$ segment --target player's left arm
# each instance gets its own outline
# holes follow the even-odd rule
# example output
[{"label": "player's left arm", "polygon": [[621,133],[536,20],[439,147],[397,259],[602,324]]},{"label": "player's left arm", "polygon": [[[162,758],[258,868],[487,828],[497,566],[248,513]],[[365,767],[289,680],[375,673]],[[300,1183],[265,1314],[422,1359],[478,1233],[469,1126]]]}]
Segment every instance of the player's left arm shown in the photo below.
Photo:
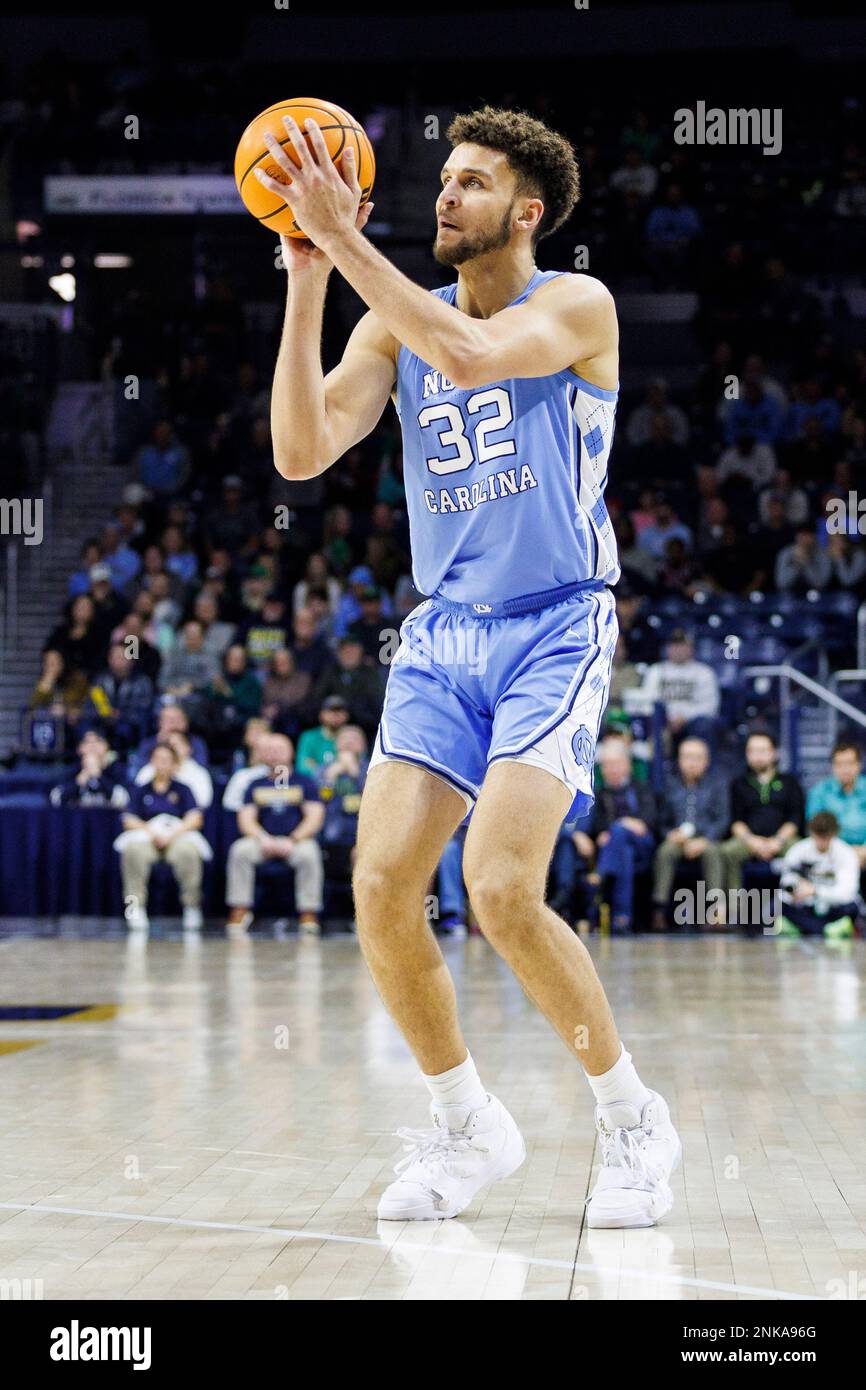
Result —
[{"label": "player's left arm", "polygon": [[[319,127],[312,121],[305,123],[310,148],[292,117],[283,118],[299,163],[295,168],[275,141],[266,138],[271,155],[291,176],[291,203],[296,218],[311,241],[320,248],[392,335],[412,352],[442,372],[459,388],[477,387],[511,376],[545,377],[580,362],[615,353],[617,342],[616,316],[612,297],[601,283],[588,276],[561,276],[539,288],[526,303],[506,309],[486,320],[472,318],[412,282],[374,248],[354,226],[361,192],[351,150],[345,151],[340,172],[332,162]],[[285,194],[285,188],[258,169],[255,176],[271,191]]]}]

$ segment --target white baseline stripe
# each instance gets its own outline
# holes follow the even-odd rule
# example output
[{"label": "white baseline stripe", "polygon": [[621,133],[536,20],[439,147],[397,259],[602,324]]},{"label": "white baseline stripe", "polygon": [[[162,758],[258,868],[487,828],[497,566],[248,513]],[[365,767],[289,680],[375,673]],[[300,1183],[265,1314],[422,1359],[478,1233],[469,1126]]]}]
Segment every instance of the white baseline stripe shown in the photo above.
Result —
[{"label": "white baseline stripe", "polygon": [[[432,1254],[576,1271],[606,1277],[647,1279],[666,1284],[777,1299],[800,1301],[821,1301],[814,1295],[655,1272],[623,1266],[604,1267],[593,1263],[583,1263],[523,1255],[506,1251],[469,1250],[442,1245],[411,1246],[412,1254]],[[0,1202],[0,1209],[31,1213],[66,1214],[122,1221],[269,1235],[281,1241],[297,1239],[375,1247],[387,1252],[391,1247],[378,1238],[342,1235],[317,1231],[167,1217],[118,1212],[5,1202]]]}]

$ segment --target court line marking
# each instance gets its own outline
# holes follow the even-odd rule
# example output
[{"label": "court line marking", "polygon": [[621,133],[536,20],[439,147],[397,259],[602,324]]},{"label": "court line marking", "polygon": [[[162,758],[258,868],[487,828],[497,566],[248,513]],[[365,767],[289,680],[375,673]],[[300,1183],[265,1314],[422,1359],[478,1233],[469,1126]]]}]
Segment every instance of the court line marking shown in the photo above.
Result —
[{"label": "court line marking", "polygon": [[[821,1301],[817,1295],[788,1292],[781,1290],[702,1279],[622,1266],[606,1267],[595,1264],[524,1255],[507,1251],[485,1251],[438,1245],[421,1246],[412,1244],[412,1254],[453,1256],[587,1273],[602,1277],[649,1279],[664,1284],[795,1301]],[[0,1209],[34,1213],[65,1214],[123,1221],[268,1235],[283,1241],[298,1239],[373,1247],[389,1253],[397,1244],[389,1245],[378,1238],[346,1235],[302,1229],[282,1228],[98,1210],[5,1202],[0,1202]]]}]

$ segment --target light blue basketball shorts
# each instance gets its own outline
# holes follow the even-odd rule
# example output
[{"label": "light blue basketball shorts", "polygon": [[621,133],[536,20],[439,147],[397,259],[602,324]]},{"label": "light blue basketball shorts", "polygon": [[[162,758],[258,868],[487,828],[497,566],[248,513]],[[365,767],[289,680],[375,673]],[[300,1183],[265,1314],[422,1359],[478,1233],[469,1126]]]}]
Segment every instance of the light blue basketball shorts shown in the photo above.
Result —
[{"label": "light blue basketball shorts", "polygon": [[573,796],[572,815],[584,815],[592,806],[595,747],[608,695],[611,665],[618,632],[613,592],[602,584],[572,585],[567,597],[543,607],[506,616],[433,597],[424,601],[407,616],[400,629],[400,645],[391,665],[381,721],[369,767],[391,759],[416,764],[445,780],[462,795],[470,811],[490,764],[501,759],[525,763],[547,770],[567,786]]}]

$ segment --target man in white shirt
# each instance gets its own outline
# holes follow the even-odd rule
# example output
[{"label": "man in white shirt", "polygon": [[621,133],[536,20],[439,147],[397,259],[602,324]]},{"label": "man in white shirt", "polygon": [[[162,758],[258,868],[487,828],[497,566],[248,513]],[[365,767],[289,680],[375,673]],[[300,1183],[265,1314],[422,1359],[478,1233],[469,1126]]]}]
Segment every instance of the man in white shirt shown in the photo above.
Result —
[{"label": "man in white shirt", "polygon": [[859,893],[860,866],[856,851],[839,837],[839,824],[832,812],[819,812],[808,822],[809,835],[792,846],[783,857],[780,894],[785,910],[777,919],[775,929],[778,935],[799,937],[801,933],[839,939],[854,936],[854,920],[860,912]]},{"label": "man in white shirt", "polygon": [[772,445],[758,442],[752,436],[740,434],[734,443],[725,449],[719,458],[715,470],[716,479],[720,486],[732,477],[739,477],[749,482],[754,491],[770,485],[777,471],[777,459]]},{"label": "man in white shirt", "polygon": [[712,747],[715,742],[720,698],[718,680],[712,667],[694,659],[694,644],[684,630],[676,629],[670,635],[666,649],[666,659],[650,665],[640,691],[649,703],[661,702],[666,708],[667,726],[677,743],[686,737],[702,738]]},{"label": "man in white shirt", "polygon": [[244,804],[247,790],[252,783],[268,773],[268,767],[261,755],[261,745],[271,732],[271,724],[260,717],[253,717],[247,721],[243,741],[248,753],[248,764],[237,769],[230,777],[224,792],[222,802],[223,809],[237,813]]},{"label": "man in white shirt", "polygon": [[610,186],[622,195],[635,194],[643,201],[647,201],[654,195],[658,182],[658,171],[643,159],[637,147],[631,146],[626,149],[624,162],[610,177]]}]

